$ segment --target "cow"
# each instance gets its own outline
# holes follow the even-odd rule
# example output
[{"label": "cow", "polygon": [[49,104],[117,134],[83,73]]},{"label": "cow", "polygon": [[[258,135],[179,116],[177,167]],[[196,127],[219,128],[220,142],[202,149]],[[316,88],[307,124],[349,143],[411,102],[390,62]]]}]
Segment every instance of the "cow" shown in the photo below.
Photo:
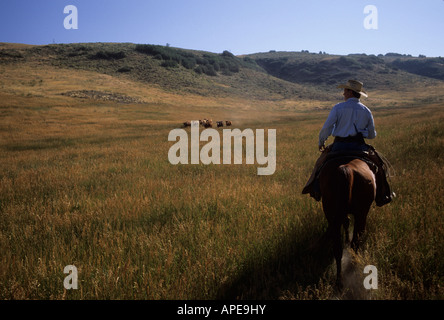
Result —
[{"label": "cow", "polygon": [[226,126],[231,126],[232,124],[232,122],[230,121],[226,121]]},{"label": "cow", "polygon": [[208,120],[206,120],[203,125],[205,128],[213,127],[212,126],[212,120],[210,119]]},{"label": "cow", "polygon": [[183,126],[186,127],[191,126],[191,121],[185,121],[187,122],[183,122]]},{"label": "cow", "polygon": [[223,121],[217,121],[217,127],[223,127]]}]

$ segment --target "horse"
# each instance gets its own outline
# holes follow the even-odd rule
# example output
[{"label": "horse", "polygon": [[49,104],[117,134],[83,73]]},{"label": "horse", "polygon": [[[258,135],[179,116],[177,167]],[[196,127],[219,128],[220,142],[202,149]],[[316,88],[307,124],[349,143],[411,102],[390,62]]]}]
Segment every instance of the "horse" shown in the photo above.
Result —
[{"label": "horse", "polygon": [[[370,207],[376,196],[376,182],[375,175],[367,163],[361,159],[352,157],[340,157],[329,160],[325,163],[319,174],[319,181],[322,198],[322,205],[325,216],[328,222],[327,237],[333,241],[333,253],[336,261],[337,271],[337,276],[336,283],[338,288],[342,288],[342,276],[341,264],[343,249],[343,243],[341,235],[341,227],[344,227],[346,243],[350,243],[351,248],[357,253],[360,241],[365,229],[366,221]],[[350,222],[348,214],[354,215],[354,224],[353,237],[351,243],[350,242],[348,229]]]}]

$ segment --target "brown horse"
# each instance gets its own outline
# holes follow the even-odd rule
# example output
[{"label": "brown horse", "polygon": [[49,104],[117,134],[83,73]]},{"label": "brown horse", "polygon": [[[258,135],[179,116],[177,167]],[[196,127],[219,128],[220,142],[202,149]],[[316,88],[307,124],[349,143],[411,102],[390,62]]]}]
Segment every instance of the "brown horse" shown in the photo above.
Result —
[{"label": "brown horse", "polygon": [[344,226],[347,244],[349,241],[349,231],[348,233],[349,221],[348,214],[354,215],[354,224],[353,237],[351,243],[351,248],[356,252],[359,246],[359,242],[365,228],[367,215],[371,205],[375,198],[376,192],[376,188],[375,175],[370,169],[367,163],[362,160],[344,157],[330,160],[325,164],[320,173],[319,177],[323,208],[328,224],[327,237],[331,239],[333,243],[333,253],[336,261],[337,271],[337,284],[341,289],[342,285],[341,263],[343,248],[341,233],[341,227]]}]

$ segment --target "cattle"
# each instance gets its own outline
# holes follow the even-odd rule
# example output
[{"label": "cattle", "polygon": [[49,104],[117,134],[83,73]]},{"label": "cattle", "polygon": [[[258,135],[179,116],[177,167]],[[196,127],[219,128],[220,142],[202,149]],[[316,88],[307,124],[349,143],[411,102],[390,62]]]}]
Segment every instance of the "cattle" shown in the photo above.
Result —
[{"label": "cattle", "polygon": [[212,123],[212,119],[207,120],[207,119],[205,119],[206,121],[203,123],[203,126],[206,128],[212,127],[213,121]]},{"label": "cattle", "polygon": [[[199,120],[199,125],[204,127],[205,128],[212,128],[213,126],[213,120],[204,118],[205,119]],[[192,122],[190,121],[187,121],[183,122],[183,127],[191,127]],[[224,127],[224,121],[216,121],[217,127]],[[229,121],[225,121],[225,125],[227,126],[231,126],[233,122]]]}]

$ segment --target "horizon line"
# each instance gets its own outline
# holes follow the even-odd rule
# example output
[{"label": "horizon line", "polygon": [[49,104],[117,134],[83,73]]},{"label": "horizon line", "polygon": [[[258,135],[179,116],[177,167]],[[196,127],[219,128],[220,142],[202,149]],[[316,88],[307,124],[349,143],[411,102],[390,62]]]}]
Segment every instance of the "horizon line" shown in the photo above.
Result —
[{"label": "horizon line", "polygon": [[[235,56],[244,56],[257,54],[264,53],[304,53],[322,55],[341,56],[354,55],[383,56],[389,56],[393,54],[395,58],[398,54],[400,57],[423,58],[441,58],[441,56],[427,56],[423,54],[419,54],[418,56],[411,55],[413,54],[395,52],[391,51],[384,54],[380,53],[379,54],[362,52],[360,53],[357,52],[344,54],[338,53],[329,53],[325,51],[321,50],[318,52],[312,52],[308,50],[274,50],[272,49],[268,51],[262,51],[247,53],[235,54]],[[130,44],[139,45],[137,44],[155,45],[165,47],[169,47],[177,49],[197,51],[207,52],[212,53],[219,53],[217,52],[200,49],[178,47],[172,46],[168,43],[164,45],[151,43],[120,42],[107,41],[105,42],[101,41],[89,42],[59,42],[61,43],[54,42],[52,43],[34,44],[18,42],[4,42],[0,41],[0,46],[7,44],[14,45],[37,46],[65,45],[78,44]],[[232,52],[229,50],[225,50],[227,51]]]}]

